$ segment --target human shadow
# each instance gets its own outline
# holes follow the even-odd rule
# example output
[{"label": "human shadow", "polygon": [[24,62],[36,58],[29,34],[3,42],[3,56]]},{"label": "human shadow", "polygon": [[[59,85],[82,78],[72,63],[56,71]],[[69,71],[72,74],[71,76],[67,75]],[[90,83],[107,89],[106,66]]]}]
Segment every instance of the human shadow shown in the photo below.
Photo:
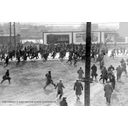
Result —
[{"label": "human shadow", "polygon": [[121,81],[117,81],[117,83],[121,84],[125,84],[125,83]]},{"label": "human shadow", "polygon": [[54,91],[52,90],[45,89],[44,92],[47,96],[48,95]]},{"label": "human shadow", "polygon": [[84,106],[82,102],[80,100],[76,100],[76,101],[74,105],[75,106]]}]

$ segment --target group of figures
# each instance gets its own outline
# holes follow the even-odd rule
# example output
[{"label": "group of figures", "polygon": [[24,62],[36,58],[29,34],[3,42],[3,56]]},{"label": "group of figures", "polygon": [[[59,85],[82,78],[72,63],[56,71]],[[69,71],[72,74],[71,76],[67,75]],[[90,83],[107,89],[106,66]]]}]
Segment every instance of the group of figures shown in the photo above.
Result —
[{"label": "group of figures", "polygon": [[[62,80],[61,78],[57,84],[55,84],[52,78],[51,71],[50,71],[45,75],[47,79],[46,84],[47,85],[43,88],[46,89],[47,86],[51,84],[55,87],[56,90],[57,88],[57,93],[56,97],[60,96],[59,97],[60,101],[61,99],[63,100],[60,102],[60,106],[67,106],[68,104],[66,100],[66,97],[64,97],[62,98],[63,94],[63,89],[65,89],[65,87],[62,81]],[[83,78],[84,72],[81,66],[80,68],[77,72],[78,74],[78,78],[74,84],[74,86],[73,90],[74,90],[76,95],[77,101],[80,100],[80,97],[82,94],[83,87],[82,82],[80,82]]]},{"label": "group of figures", "polygon": [[[50,53],[53,58],[53,60],[58,52],[60,54],[59,58],[62,62],[67,52],[69,52],[69,57],[67,61],[67,64],[69,61],[72,66],[72,62],[74,59],[74,64],[75,66],[77,62],[83,60],[81,59],[85,60],[86,53],[85,48],[85,46],[83,45],[76,46],[72,44],[71,45],[65,44],[52,45],[54,44],[50,45],[42,45],[38,48],[35,46],[30,46],[22,48],[17,50],[9,51],[6,53],[2,52],[1,56],[1,60],[4,59],[5,61],[6,67],[9,63],[9,60],[13,61],[13,58],[17,57],[17,63],[19,63],[22,61],[20,60],[27,61],[27,58],[31,59],[31,60],[35,58],[38,60],[39,56],[37,55],[41,54],[41,57],[45,59],[47,62],[47,59]],[[105,77],[104,76],[105,72],[104,61],[104,56],[107,55],[108,51],[108,49],[102,45],[100,44],[93,44],[91,48],[91,57],[94,62],[97,63],[99,62],[100,66],[100,68],[102,71],[101,79],[99,80],[103,79],[103,84],[105,79],[107,81]],[[51,71],[50,71],[45,75],[47,79],[46,82],[44,89],[45,90],[48,85],[52,84],[57,91],[57,98],[59,95],[59,99],[61,99],[60,105],[63,106],[67,106],[68,104],[66,100],[66,97],[62,97],[63,95],[63,90],[65,87],[61,78],[57,84],[55,84],[52,78]],[[76,96],[76,100],[79,101],[82,94],[83,86],[82,82],[84,82],[85,78],[83,77],[84,73],[84,72],[81,66],[80,68],[77,72],[78,74],[78,78],[74,84],[73,90],[75,91]],[[92,69],[91,74],[91,78],[89,78],[93,81],[94,77],[96,80],[98,75],[97,72],[97,67],[95,64],[90,68]],[[10,85],[11,82],[10,82],[11,79],[9,75],[9,70],[7,70],[7,72],[5,74],[2,78],[1,84],[6,80],[8,80]]]},{"label": "group of figures", "polygon": [[[119,82],[117,81],[121,81],[121,77],[124,72],[127,77],[127,67],[128,63],[126,59],[126,63],[123,58],[120,62],[120,66],[119,64],[115,69],[112,65],[108,68],[108,73],[105,68],[104,72],[105,71],[106,72],[106,76],[104,76],[104,78],[106,81],[106,85],[104,87],[105,94],[106,100],[106,102],[109,106],[111,103],[111,98],[113,91],[114,90],[115,90],[116,81]],[[115,71],[113,70],[116,70],[116,74],[112,73]]]},{"label": "group of figures", "polygon": [[[105,52],[101,50],[102,52],[99,53],[97,57],[96,55],[96,59],[94,56],[94,58],[92,58],[97,60],[93,62],[98,63],[99,61],[101,71],[101,75],[102,74],[100,79],[99,82],[102,78],[103,79],[103,83],[104,85],[104,80],[108,81],[108,79],[109,77],[112,82],[113,78],[113,74],[111,69],[112,69],[111,66],[109,67],[108,71],[111,71],[111,72],[105,74],[106,69],[104,65],[104,63],[103,63],[101,67],[101,62],[103,62],[104,62],[104,56],[106,56],[106,53]],[[83,77],[84,73],[83,69],[82,68],[81,66],[80,68],[77,72],[78,76],[78,78],[74,84],[73,90],[75,91],[76,96],[76,100],[79,101],[80,101],[80,97],[82,94],[83,86],[82,82],[86,81],[85,80],[85,77]],[[57,98],[59,94],[59,99],[61,99],[63,95],[63,89],[65,88],[62,82],[62,80],[59,81],[59,83],[57,83],[57,86],[53,81],[51,75],[51,71],[49,71],[46,75],[47,80],[46,85],[44,88],[45,89],[49,84],[53,84],[56,90],[56,88],[58,88],[57,91]],[[97,72],[97,68],[96,64],[93,64],[91,67],[91,74],[90,79],[92,83],[94,81],[94,77],[96,81],[97,79],[98,74]],[[62,100],[67,106],[66,98],[64,96],[64,101]],[[115,85],[114,83],[113,86]],[[107,76],[104,76],[105,75]]]},{"label": "group of figures", "polygon": [[119,47],[121,48],[114,48],[111,52],[110,58],[111,56],[113,59],[117,56],[121,54],[122,55],[128,55],[128,50],[125,48]]},{"label": "group of figures", "polygon": [[[70,60],[72,56],[72,60],[74,57],[74,61],[77,55],[78,56],[82,58],[86,57],[85,56],[85,50],[83,45],[77,46],[65,44],[55,45],[53,44],[49,45],[40,45],[39,48],[36,46],[32,46],[22,47],[19,49],[15,50],[11,50],[7,52],[1,50],[0,56],[1,58],[1,60],[5,60],[5,64],[7,65],[9,64],[9,60],[13,61],[14,57],[15,59],[16,57],[17,63],[21,62],[22,59],[24,62],[28,60],[28,58],[31,60],[35,59],[33,58],[39,59],[44,59],[46,62],[50,54],[53,59],[56,57],[57,53],[59,53],[59,57],[62,61],[64,57],[65,57],[67,52],[69,52],[70,56]],[[41,55],[41,58],[40,57]]]}]

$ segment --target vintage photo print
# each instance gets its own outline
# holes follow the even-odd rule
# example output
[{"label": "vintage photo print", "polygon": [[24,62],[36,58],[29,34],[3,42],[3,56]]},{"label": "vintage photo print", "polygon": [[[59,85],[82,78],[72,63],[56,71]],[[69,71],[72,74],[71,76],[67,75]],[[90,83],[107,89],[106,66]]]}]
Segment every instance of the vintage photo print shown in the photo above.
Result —
[{"label": "vintage photo print", "polygon": [[[126,80],[127,76],[128,54],[128,48],[127,30],[124,29],[128,26],[128,22],[76,22],[72,23],[68,22],[61,23],[55,22],[0,22],[0,68],[1,72],[0,97],[0,106],[70,106],[114,106],[127,105],[127,100],[126,96],[127,84]],[[124,102],[123,103],[119,100],[123,98]]]}]

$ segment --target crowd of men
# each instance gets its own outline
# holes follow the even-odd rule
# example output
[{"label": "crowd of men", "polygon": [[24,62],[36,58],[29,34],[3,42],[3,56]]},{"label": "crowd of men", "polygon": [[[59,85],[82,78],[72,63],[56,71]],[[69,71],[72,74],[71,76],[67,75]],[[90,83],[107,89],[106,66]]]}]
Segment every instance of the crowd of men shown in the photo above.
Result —
[{"label": "crowd of men", "polygon": [[[68,63],[69,61],[72,66],[73,61],[75,66],[77,62],[83,60],[85,60],[86,53],[85,49],[85,45],[81,45],[67,44],[63,43],[65,44],[60,44],[54,45],[56,44],[46,45],[40,45],[39,47],[35,46],[29,46],[25,47],[21,46],[15,50],[11,50],[7,52],[5,52],[1,50],[1,60],[5,60],[6,67],[11,59],[12,62],[15,57],[17,60],[17,64],[21,62],[22,61],[27,61],[29,57],[30,60],[35,59],[33,58],[39,59],[39,54],[42,56],[40,57],[46,61],[47,61],[49,54],[54,59],[57,53],[59,53],[59,58],[62,62],[67,52],[69,52],[69,56],[67,62]],[[111,95],[113,91],[115,88],[116,80],[114,72],[116,70],[117,81],[119,81],[123,72],[127,75],[126,65],[128,65],[125,63],[128,63],[128,59],[126,62],[122,59],[121,61],[121,65],[120,65],[116,68],[111,65],[110,66],[108,69],[105,67],[104,56],[107,55],[108,51],[107,47],[99,43],[95,44],[92,44],[91,51],[91,56],[92,60],[95,64],[92,65],[91,70],[91,80],[94,81],[94,77],[98,82],[97,78],[98,74],[97,72],[97,68],[96,64],[99,63],[101,73],[99,81],[103,80],[103,84],[105,84],[104,88],[106,100],[107,104],[110,105],[111,100]],[[82,83],[84,71],[83,70],[81,66],[80,68],[77,72],[78,74],[78,78],[75,83],[74,86],[73,90],[76,92],[76,99],[79,100],[80,100],[80,96],[82,93],[83,87]],[[47,80],[46,83],[46,87],[45,85],[44,90],[49,84],[53,84],[55,88],[56,90],[57,88],[57,98],[59,94],[59,99],[61,99],[63,95],[63,88],[65,88],[63,82],[62,84],[62,80],[59,81],[59,83],[55,84],[53,80],[51,75],[51,71],[49,71],[46,75]],[[9,76],[9,70],[7,70],[7,71],[3,77],[3,79],[1,82],[2,85],[3,81],[8,80],[10,85],[10,81],[11,79]],[[67,107],[66,98],[65,96],[60,104],[62,104],[61,105],[65,103],[65,107],[66,105]],[[115,55],[115,52],[116,50],[118,55],[118,50],[113,49],[112,52],[112,56]],[[119,51],[124,54],[126,53],[124,49],[123,49]]]},{"label": "crowd of men", "polygon": [[[63,43],[65,44],[54,44],[44,45],[42,44],[38,46],[30,46],[24,47],[23,45],[19,46],[16,50],[5,50],[5,51],[1,49],[0,55],[1,61],[4,60],[6,66],[8,65],[11,60],[12,62],[15,57],[17,61],[17,64],[21,62],[22,61],[27,61],[29,57],[30,60],[35,59],[33,58],[39,59],[41,55],[41,59],[44,59],[46,62],[50,54],[53,59],[56,57],[57,53],[59,53],[59,59],[62,60],[63,60],[66,55],[67,52],[69,52],[69,55],[67,63],[70,62],[71,65],[73,63],[75,66],[76,64],[79,60],[85,60],[86,53],[85,49],[85,45],[79,44],[81,45],[69,44]],[[95,61],[99,61],[101,62],[103,55],[107,53],[107,49],[105,48],[100,49],[102,48],[101,47],[99,43],[98,44],[94,44],[92,45],[91,56],[94,60]]]},{"label": "crowd of men", "polygon": [[[128,59],[126,60],[122,59],[120,62],[120,64],[116,67],[115,67],[112,65],[110,65],[107,69],[104,62],[104,58],[107,53],[107,52],[102,49],[101,48],[100,54],[97,55],[99,56],[92,58],[97,60],[93,62],[95,63],[91,66],[91,74],[90,79],[93,81],[91,82],[95,81],[100,82],[102,79],[102,82],[104,86],[105,95],[104,95],[106,98],[106,103],[107,105],[111,105],[111,97],[114,90],[117,91],[116,88],[116,82],[121,81],[121,77],[124,72],[127,77],[127,71]],[[75,92],[76,96],[76,99],[79,101],[82,94],[83,87],[82,83],[84,72],[81,66],[80,68],[77,72],[78,74],[78,78],[75,83],[73,88],[76,93]],[[100,78],[101,79],[97,80],[97,76],[99,75],[97,72],[97,62],[99,62],[99,64],[101,72]],[[61,84],[61,91],[58,91],[57,96],[60,94],[60,98],[62,97],[63,93],[63,88],[65,88],[61,82],[60,86]],[[125,53],[121,51],[120,51],[121,54]],[[67,100],[63,101],[67,104],[65,101]]]},{"label": "crowd of men", "polygon": [[116,87],[114,86],[116,86],[116,82],[121,81],[121,77],[124,72],[127,77],[127,64],[128,66],[127,59],[125,62],[123,58],[120,62],[120,66],[119,64],[115,69],[115,67],[111,65],[107,70],[105,66],[102,70],[102,74],[101,72],[102,75],[103,83],[106,82],[106,83],[104,87],[105,94],[106,100],[106,104],[109,105],[111,104],[111,98],[112,94]]},{"label": "crowd of men", "polygon": [[119,47],[121,48],[116,48],[112,49],[110,57],[114,58],[113,59],[120,54],[124,55],[128,55],[128,50],[124,47],[125,48]]},{"label": "crowd of men", "polygon": [[103,84],[105,84],[104,88],[106,100],[106,104],[109,105],[111,104],[111,98],[112,94],[116,87],[116,82],[121,81],[121,77],[124,72],[127,77],[127,71],[128,59],[126,60],[122,59],[120,62],[120,64],[116,67],[115,67],[112,65],[109,66],[108,69],[104,66],[102,67],[101,72],[101,79],[100,77],[99,81],[102,80],[103,80]]}]

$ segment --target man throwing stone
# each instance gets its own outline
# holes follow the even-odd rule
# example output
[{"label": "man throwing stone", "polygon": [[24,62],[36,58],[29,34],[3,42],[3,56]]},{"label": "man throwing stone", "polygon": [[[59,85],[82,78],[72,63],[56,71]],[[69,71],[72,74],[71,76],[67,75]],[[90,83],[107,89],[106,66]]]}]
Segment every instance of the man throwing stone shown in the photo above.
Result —
[{"label": "man throwing stone", "polygon": [[2,79],[1,84],[6,80],[10,81],[9,82],[10,85],[10,82],[11,78],[9,77],[10,73],[9,75],[9,71],[8,69],[3,77],[2,76],[3,80]]},{"label": "man throwing stone", "polygon": [[46,87],[45,85],[44,90],[49,84],[53,84],[55,88],[56,86],[53,81],[52,79],[51,72],[50,70],[46,75],[45,75],[47,79],[46,83]]}]

